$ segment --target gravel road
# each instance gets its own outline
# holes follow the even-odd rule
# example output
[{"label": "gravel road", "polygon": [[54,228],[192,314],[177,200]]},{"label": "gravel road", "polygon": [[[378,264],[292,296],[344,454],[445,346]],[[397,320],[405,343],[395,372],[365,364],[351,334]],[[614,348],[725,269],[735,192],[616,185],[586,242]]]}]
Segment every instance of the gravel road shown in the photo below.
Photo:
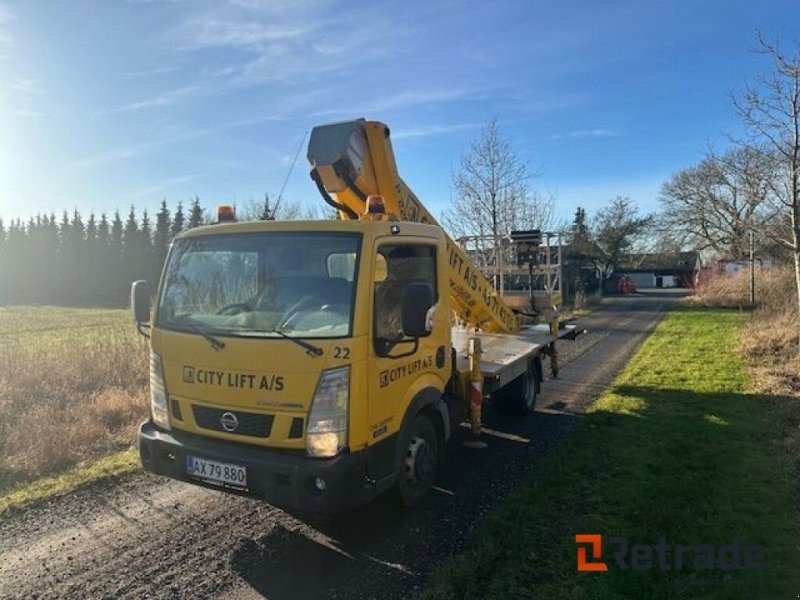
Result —
[{"label": "gravel road", "polygon": [[663,293],[606,300],[604,307],[580,321],[590,332],[575,342],[561,343],[561,378],[545,382],[535,415],[517,420],[489,408],[485,413],[487,450],[469,450],[456,439],[448,447],[448,459],[430,499],[416,511],[402,511],[384,497],[353,513],[332,517],[297,518],[261,502],[211,491],[141,473],[116,482],[107,482],[0,518],[0,598],[122,597],[127,598],[402,598],[423,587],[432,569],[464,546],[470,532],[483,515],[495,509],[572,427],[585,409],[606,387],[677,296]]}]

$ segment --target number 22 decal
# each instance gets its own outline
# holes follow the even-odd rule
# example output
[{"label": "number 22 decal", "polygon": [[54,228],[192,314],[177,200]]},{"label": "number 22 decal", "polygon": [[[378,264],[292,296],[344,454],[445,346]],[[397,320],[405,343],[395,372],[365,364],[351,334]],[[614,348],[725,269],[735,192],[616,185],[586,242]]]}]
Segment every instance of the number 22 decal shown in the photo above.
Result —
[{"label": "number 22 decal", "polygon": [[335,346],[333,350],[334,350],[334,358],[349,359],[350,357],[350,349],[347,347],[343,347]]}]

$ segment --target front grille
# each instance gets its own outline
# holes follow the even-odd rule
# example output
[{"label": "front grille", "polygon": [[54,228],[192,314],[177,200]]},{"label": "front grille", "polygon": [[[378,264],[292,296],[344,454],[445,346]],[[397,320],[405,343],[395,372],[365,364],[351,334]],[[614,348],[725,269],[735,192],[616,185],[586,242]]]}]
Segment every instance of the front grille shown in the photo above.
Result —
[{"label": "front grille", "polygon": [[[269,437],[274,419],[273,415],[256,414],[232,410],[226,410],[196,405],[191,405],[195,421],[199,427],[220,432],[256,437]],[[239,423],[235,431],[227,431],[222,425],[222,416],[226,413],[234,414]]]}]

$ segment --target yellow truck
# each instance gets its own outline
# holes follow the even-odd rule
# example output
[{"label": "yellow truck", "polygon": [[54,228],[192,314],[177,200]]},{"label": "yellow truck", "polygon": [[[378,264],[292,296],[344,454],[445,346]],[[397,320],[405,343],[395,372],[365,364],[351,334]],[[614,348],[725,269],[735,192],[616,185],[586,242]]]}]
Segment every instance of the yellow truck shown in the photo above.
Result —
[{"label": "yellow truck", "polygon": [[307,512],[336,512],[363,504],[392,488],[407,507],[419,503],[432,486],[448,440],[468,417],[476,437],[480,432],[480,404],[488,396],[522,415],[532,412],[543,377],[543,354],[549,354],[555,371],[555,339],[576,334],[574,328],[558,326],[557,321],[525,327],[463,251],[448,236],[398,175],[387,126],[362,119],[315,127],[307,148],[312,177],[325,201],[338,211],[339,220],[236,222],[231,207],[219,207],[218,223],[184,232],[173,241],[156,294],[145,280],[133,283],[131,294],[132,310],[140,332],[150,338],[150,383],[151,417],[139,427],[138,444],[143,467],[154,473],[227,491],[255,496],[281,507]]}]

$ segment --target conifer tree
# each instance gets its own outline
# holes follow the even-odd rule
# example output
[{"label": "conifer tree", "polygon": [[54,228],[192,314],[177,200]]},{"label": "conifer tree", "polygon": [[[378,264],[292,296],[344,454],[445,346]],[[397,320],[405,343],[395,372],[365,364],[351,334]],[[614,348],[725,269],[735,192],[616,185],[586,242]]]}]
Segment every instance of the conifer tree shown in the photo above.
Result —
[{"label": "conifer tree", "polygon": [[94,213],[92,212],[90,215],[86,225],[86,231],[85,236],[86,246],[89,251],[93,250],[95,244],[97,240],[97,225]]},{"label": "conifer tree", "polygon": [[132,204],[128,217],[126,221],[122,239],[124,252],[132,252],[135,248],[137,244],[137,239],[139,235],[139,226],[137,220],[134,206]]},{"label": "conifer tree", "polygon": [[199,197],[196,196],[192,201],[190,208],[190,212],[188,226],[189,229],[203,225],[205,221],[204,211],[199,202]]},{"label": "conifer tree", "polygon": [[76,253],[79,254],[83,248],[83,244],[85,235],[85,228],[80,214],[75,208],[70,226],[71,243]]},{"label": "conifer tree", "polygon": [[105,213],[101,213],[101,216],[97,226],[97,249],[100,254],[104,254],[108,252],[110,248],[110,226]]},{"label": "conifer tree", "polygon": [[98,302],[98,298],[101,291],[101,280],[100,273],[102,273],[97,243],[97,222],[94,213],[91,212],[86,224],[84,245],[83,252],[83,278],[85,282],[83,287],[84,303],[89,304],[93,304]]},{"label": "conifer tree", "polygon": [[138,279],[137,274],[137,263],[141,253],[140,236],[139,225],[137,220],[134,206],[131,206],[130,212],[126,221],[123,233],[122,248],[122,267],[120,271],[121,280],[119,286],[120,287],[126,283]]},{"label": "conifer tree", "polygon": [[149,250],[152,246],[152,228],[147,209],[144,209],[141,223],[140,234],[141,246]]},{"label": "conifer tree", "polygon": [[173,218],[170,230],[170,239],[174,238],[178,234],[183,231],[185,224],[185,219],[181,200],[179,201],[176,208]]},{"label": "conifer tree", "polygon": [[24,271],[21,267],[24,257],[24,249],[26,238],[25,227],[19,218],[10,222],[6,235],[6,251],[7,259],[5,262],[6,273],[5,274],[11,284],[7,286],[2,286],[7,289],[8,301],[12,303],[20,303],[25,301],[20,292],[20,286],[12,284],[14,282],[21,281],[24,276]]},{"label": "conifer tree", "polygon": [[124,228],[119,211],[115,211],[114,218],[111,225],[110,246],[110,253],[113,259],[117,261],[121,261],[123,252],[123,248]]},{"label": "conifer tree", "polygon": [[152,228],[147,209],[144,209],[139,237],[139,255],[136,262],[135,269],[135,276],[132,280],[141,278],[146,279],[152,282],[154,278],[152,273],[154,260],[153,257]]},{"label": "conifer tree", "polygon": [[155,232],[153,238],[153,243],[155,258],[155,268],[159,270],[165,258],[169,246],[171,225],[170,218],[170,213],[167,207],[166,200],[162,200],[161,206],[156,216]]},{"label": "conifer tree", "polygon": [[69,245],[70,233],[70,225],[69,216],[66,210],[63,211],[61,221],[59,227],[59,245],[62,256]]},{"label": "conifer tree", "polygon": [[3,221],[0,217],[0,305],[4,304],[8,302],[8,293],[10,280],[6,272],[7,259],[6,252],[6,229]]}]

